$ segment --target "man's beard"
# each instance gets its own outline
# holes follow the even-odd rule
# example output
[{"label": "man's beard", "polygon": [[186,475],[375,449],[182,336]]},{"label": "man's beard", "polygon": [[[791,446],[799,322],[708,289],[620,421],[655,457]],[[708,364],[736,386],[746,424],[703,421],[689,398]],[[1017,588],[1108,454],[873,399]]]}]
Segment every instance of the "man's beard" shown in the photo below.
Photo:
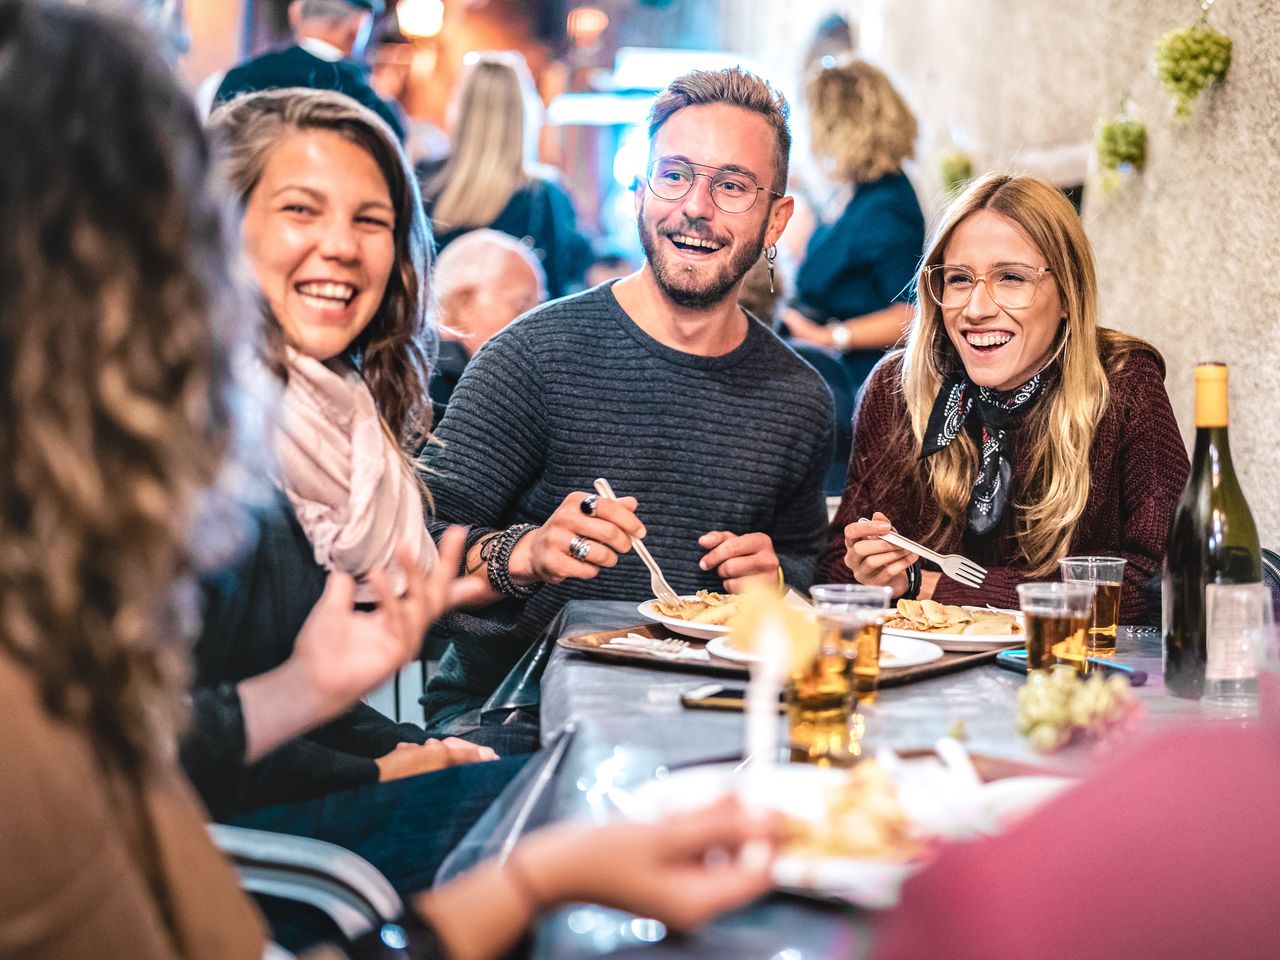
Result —
[{"label": "man's beard", "polygon": [[708,236],[708,231],[696,221],[682,220],[680,228],[668,230],[663,235],[649,228],[642,208],[638,223],[641,244],[658,286],[671,301],[681,307],[694,310],[704,310],[722,302],[735,288],[761,255],[768,223],[766,219],[762,222],[758,236],[751,242],[744,244],[713,276],[699,284],[695,271],[680,263],[672,269],[660,254],[659,245],[667,243],[667,234],[685,234],[719,242],[720,238]]}]

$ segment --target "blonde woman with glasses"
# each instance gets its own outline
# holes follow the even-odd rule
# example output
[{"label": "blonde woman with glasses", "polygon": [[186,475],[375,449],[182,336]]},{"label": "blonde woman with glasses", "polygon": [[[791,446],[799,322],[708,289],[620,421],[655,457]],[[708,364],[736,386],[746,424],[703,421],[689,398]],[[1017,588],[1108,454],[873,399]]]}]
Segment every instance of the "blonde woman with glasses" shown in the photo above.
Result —
[{"label": "blonde woman with glasses", "polygon": [[451,108],[451,153],[439,172],[425,180],[423,193],[439,250],[468,231],[488,227],[521,239],[532,249],[546,271],[549,296],[556,299],[580,286],[589,258],[589,244],[576,228],[576,216],[571,199],[555,179],[555,171],[535,163],[541,106],[522,55],[508,51],[469,55],[464,75]]},{"label": "blonde woman with glasses", "polygon": [[[1078,215],[1060,191],[1035,178],[991,175],[976,182],[947,209],[928,246],[918,280],[921,293],[905,349],[891,354],[873,371],[859,406],[847,483],[821,568],[830,579],[890,585],[897,597],[931,598],[945,603],[1015,605],[1015,586],[1024,580],[1056,577],[1057,561],[1071,552],[1126,557],[1120,618],[1128,624],[1145,620],[1140,588],[1161,566],[1171,514],[1189,471],[1188,460],[1163,382],[1164,362],[1151,344],[1099,326],[1094,259]],[[960,552],[989,569],[983,589],[972,589],[923,568],[917,555],[889,546],[878,535],[894,529],[941,552]]]}]

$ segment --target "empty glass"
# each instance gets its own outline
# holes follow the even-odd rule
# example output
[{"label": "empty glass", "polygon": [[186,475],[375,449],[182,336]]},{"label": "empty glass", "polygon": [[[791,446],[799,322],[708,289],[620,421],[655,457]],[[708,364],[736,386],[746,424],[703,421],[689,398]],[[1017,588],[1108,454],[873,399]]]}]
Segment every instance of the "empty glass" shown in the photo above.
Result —
[{"label": "empty glass", "polygon": [[1259,707],[1259,678],[1263,669],[1272,666],[1275,623],[1270,591],[1261,583],[1242,584],[1206,584],[1206,638],[1208,654],[1201,704],[1206,713],[1216,717],[1243,719],[1257,716]]}]

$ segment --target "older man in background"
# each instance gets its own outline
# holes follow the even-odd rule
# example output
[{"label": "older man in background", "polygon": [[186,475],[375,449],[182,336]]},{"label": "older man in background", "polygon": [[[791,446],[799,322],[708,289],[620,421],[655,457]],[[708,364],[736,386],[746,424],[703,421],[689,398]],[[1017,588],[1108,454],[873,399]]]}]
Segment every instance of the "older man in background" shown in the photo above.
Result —
[{"label": "older man in background", "polygon": [[546,276],[540,261],[525,244],[504,233],[489,229],[479,229],[464,235],[445,248],[437,259],[434,272],[434,286],[439,307],[439,321],[442,337],[438,361],[434,369],[430,387],[436,422],[441,418],[458,381],[471,357],[493,336],[522,314],[536,307],[547,298]]},{"label": "older man in background", "polygon": [[382,99],[370,85],[367,65],[361,61],[371,33],[373,18],[384,10],[383,0],[293,0],[288,9],[290,23],[297,41],[294,45],[257,56],[231,69],[217,87],[213,106],[246,92],[287,87],[303,87],[334,90],[348,96],[377,113],[404,142],[405,127],[397,106]]}]

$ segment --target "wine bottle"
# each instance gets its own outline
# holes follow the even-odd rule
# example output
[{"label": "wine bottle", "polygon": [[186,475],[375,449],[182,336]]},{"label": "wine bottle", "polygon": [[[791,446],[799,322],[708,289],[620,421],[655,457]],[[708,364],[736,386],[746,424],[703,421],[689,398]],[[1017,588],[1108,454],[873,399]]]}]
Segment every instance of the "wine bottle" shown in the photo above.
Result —
[{"label": "wine bottle", "polygon": [[1169,691],[1180,697],[1199,698],[1203,690],[1207,653],[1206,622],[1206,585],[1212,583],[1245,583],[1261,581],[1261,552],[1255,523],[1233,468],[1228,439],[1228,369],[1224,363],[1204,363],[1196,367],[1196,438],[1189,479],[1175,511],[1169,534],[1163,577],[1164,680]]}]

